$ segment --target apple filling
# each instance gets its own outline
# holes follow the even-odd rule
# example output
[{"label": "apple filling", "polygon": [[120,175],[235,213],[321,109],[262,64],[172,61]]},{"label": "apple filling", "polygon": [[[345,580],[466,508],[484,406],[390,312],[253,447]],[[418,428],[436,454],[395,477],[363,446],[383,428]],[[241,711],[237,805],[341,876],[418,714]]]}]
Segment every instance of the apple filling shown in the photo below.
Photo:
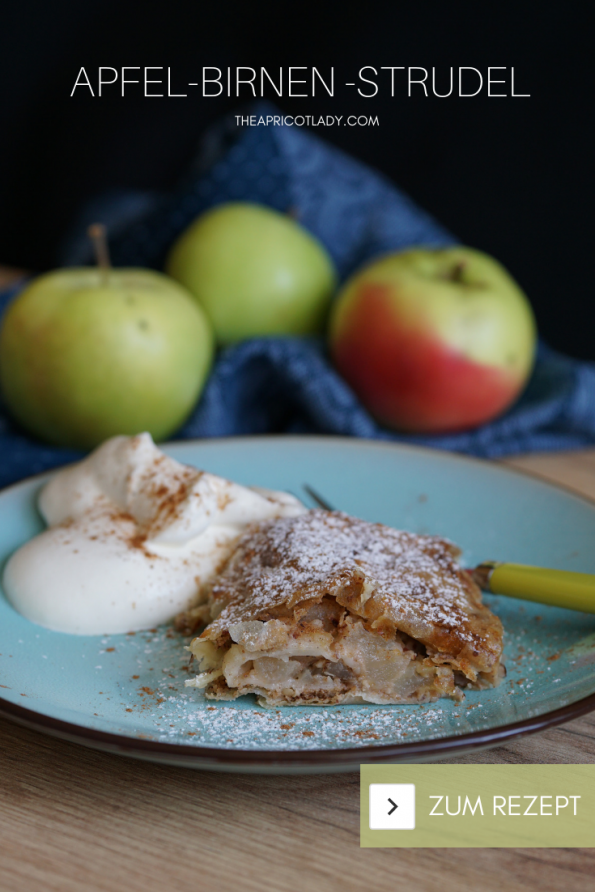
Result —
[{"label": "apple filling", "polygon": [[318,604],[296,612],[302,616],[272,618],[267,621],[242,621],[229,626],[230,643],[219,647],[200,637],[193,640],[189,649],[198,664],[201,673],[187,684],[204,689],[208,698],[232,699],[245,694],[256,694],[260,703],[267,706],[348,703],[417,703],[447,696],[461,698],[461,685],[468,681],[464,676],[457,680],[453,669],[447,665],[436,665],[423,646],[401,631],[385,636],[370,630],[362,619],[341,608],[333,599],[326,598]]}]

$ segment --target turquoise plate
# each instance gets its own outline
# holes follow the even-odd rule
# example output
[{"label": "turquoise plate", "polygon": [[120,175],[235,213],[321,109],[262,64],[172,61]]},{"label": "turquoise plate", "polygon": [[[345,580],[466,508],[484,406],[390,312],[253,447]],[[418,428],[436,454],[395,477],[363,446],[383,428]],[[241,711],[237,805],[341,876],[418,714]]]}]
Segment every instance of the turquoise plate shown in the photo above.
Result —
[{"label": "turquoise plate", "polygon": [[[493,596],[485,598],[504,623],[507,679],[495,690],[468,693],[462,703],[445,700],[426,705],[259,708],[251,696],[223,704],[205,700],[201,693],[183,686],[188,674],[185,641],[169,627],[128,635],[78,637],[49,631],[23,618],[0,596],[0,712],[31,727],[107,751],[194,768],[277,773],[354,770],[363,762],[432,760],[500,743],[515,735],[540,730],[595,708],[595,616]],[[309,483],[333,505],[362,518],[418,532],[444,535],[463,547],[463,563],[472,566],[484,559],[504,560],[595,573],[595,505],[557,487],[496,465],[435,451],[358,440],[324,437],[264,437],[172,443],[165,450],[176,459],[242,482],[303,494],[302,484]],[[35,507],[37,492],[50,474],[15,485],[0,494],[0,555],[3,559],[43,527]]]}]

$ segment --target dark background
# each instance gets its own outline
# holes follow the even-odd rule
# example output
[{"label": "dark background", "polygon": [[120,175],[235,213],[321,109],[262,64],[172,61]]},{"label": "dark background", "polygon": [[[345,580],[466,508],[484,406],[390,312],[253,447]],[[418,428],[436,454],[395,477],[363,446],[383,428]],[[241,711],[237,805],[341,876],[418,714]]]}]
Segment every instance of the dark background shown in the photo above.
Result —
[{"label": "dark background", "polygon": [[2,5],[0,20],[0,263],[39,271],[55,265],[66,233],[84,202],[110,188],[167,189],[184,173],[206,124],[249,99],[148,99],[114,94],[94,101],[84,89],[69,97],[81,65],[95,73],[98,65],[172,66],[177,83],[200,79],[202,65],[317,66],[324,72],[334,64],[338,83],[354,80],[361,65],[417,65],[441,68],[445,78],[450,66],[515,66],[518,92],[531,93],[531,99],[407,98],[404,89],[392,100],[386,84],[375,99],[358,99],[353,88],[338,89],[334,98],[274,99],[285,112],[295,114],[379,114],[380,128],[318,128],[317,132],[387,174],[461,239],[498,257],[520,282],[533,302],[542,336],[555,348],[580,357],[595,359],[592,239],[590,221],[594,159],[592,33],[576,4],[524,4],[402,2],[341,4],[319,2],[218,5],[215,12],[205,3],[69,2],[40,0]]}]

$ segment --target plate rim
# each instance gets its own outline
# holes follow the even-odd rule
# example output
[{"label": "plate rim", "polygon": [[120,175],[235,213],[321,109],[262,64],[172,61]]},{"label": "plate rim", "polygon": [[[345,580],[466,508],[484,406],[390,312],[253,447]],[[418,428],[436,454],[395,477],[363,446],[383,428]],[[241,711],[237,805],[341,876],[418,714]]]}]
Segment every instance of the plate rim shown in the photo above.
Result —
[{"label": "plate rim", "polygon": [[96,749],[139,758],[163,757],[152,761],[166,761],[211,770],[231,768],[250,769],[290,769],[300,768],[343,767],[347,770],[351,765],[406,761],[411,757],[429,755],[440,759],[455,755],[460,751],[474,750],[494,746],[510,739],[535,733],[589,713],[595,709],[595,692],[576,702],[540,715],[490,729],[420,741],[333,749],[285,750],[263,750],[228,749],[154,741],[141,736],[131,736],[102,731],[54,718],[0,698],[0,716],[37,731]]},{"label": "plate rim", "polygon": [[[595,508],[595,496],[589,496],[567,484],[555,482],[533,470],[512,466],[505,464],[506,456],[491,458],[476,456],[437,447],[398,441],[380,440],[362,437],[328,434],[306,434],[253,434],[197,438],[178,439],[156,442],[158,448],[167,450],[173,447],[195,446],[208,444],[221,445],[237,442],[259,442],[265,440],[269,441],[288,442],[316,441],[329,444],[338,442],[353,447],[364,444],[372,448],[418,452],[431,456],[492,469],[505,475],[526,477],[535,481],[548,488],[561,491]],[[14,489],[25,486],[37,480],[41,480],[77,463],[90,455],[92,450],[87,450],[82,457],[71,462],[67,462],[26,477],[0,488],[0,497]],[[551,454],[546,451],[535,453],[517,453],[517,455],[532,454]],[[570,453],[581,452],[581,449],[564,450]]]},{"label": "plate rim", "polygon": [[[141,737],[99,730],[63,720],[16,704],[0,695],[0,716],[45,734],[107,752],[156,761],[213,770],[238,769],[252,770],[337,769],[348,770],[355,764],[405,761],[410,758],[429,756],[439,759],[454,755],[461,751],[480,749],[556,726],[595,710],[595,692],[577,701],[539,715],[500,725],[495,728],[425,740],[345,748],[294,750],[251,750],[232,748],[227,749],[157,741]],[[265,434],[214,438],[174,440],[158,444],[160,448],[182,447],[269,441],[281,443],[309,441],[329,445],[339,442],[354,447],[376,448],[427,454],[432,457],[490,468],[498,473],[529,478],[549,489],[560,491],[594,508],[595,500],[568,486],[551,481],[535,472],[510,466],[491,460],[421,445],[363,438],[316,434],[308,435]],[[20,480],[0,490],[0,496],[46,478],[72,463],[65,464]]]}]

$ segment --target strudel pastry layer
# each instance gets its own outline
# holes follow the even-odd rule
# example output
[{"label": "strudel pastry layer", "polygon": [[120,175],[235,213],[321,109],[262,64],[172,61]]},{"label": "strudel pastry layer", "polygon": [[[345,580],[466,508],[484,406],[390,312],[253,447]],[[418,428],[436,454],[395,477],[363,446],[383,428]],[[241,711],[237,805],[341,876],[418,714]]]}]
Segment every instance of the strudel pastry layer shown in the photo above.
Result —
[{"label": "strudel pastry layer", "polygon": [[200,673],[186,684],[204,689],[208,698],[231,699],[251,692],[265,706],[359,703],[387,704],[424,702],[443,697],[461,698],[463,689],[496,686],[502,675],[502,625],[483,602],[479,588],[457,562],[459,550],[445,539],[398,531],[382,524],[369,523],[338,512],[314,510],[300,516],[256,523],[240,539],[236,551],[210,589],[202,615],[211,621],[189,647]]}]

